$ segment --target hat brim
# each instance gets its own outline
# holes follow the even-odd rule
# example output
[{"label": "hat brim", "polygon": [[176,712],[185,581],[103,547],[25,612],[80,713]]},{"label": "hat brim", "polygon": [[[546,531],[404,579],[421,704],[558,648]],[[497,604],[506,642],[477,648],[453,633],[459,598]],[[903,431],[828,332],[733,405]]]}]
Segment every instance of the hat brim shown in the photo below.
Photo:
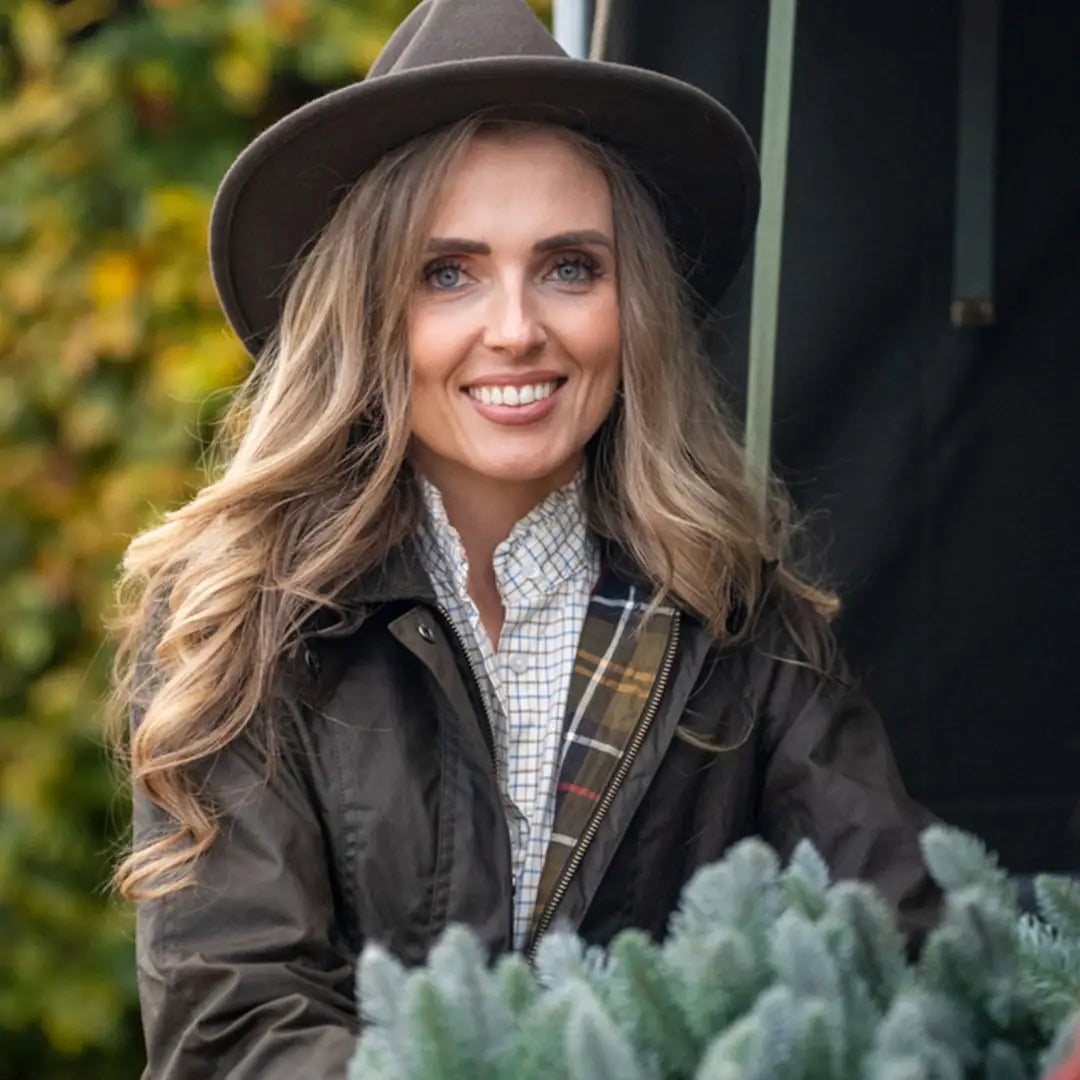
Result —
[{"label": "hat brim", "polygon": [[310,102],[266,130],[241,153],[222,181],[213,208],[210,230],[210,266],[224,313],[249,351],[256,354],[279,319],[283,285],[294,262],[329,220],[342,193],[385,153],[414,137],[483,110],[502,106],[568,126],[617,147],[640,169],[654,190],[692,292],[705,310],[715,304],[736,273],[752,238],[759,202],[759,172],[751,139],[730,112],[703,91],[671,77],[619,64],[543,57],[501,57],[437,64],[356,83]]}]

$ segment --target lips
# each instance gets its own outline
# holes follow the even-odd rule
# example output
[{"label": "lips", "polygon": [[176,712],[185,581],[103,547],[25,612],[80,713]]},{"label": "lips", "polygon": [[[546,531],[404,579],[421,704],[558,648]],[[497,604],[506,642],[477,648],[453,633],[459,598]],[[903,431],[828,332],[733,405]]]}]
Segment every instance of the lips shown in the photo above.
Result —
[{"label": "lips", "polygon": [[556,381],[534,382],[536,383],[471,386],[466,390],[470,397],[489,405],[502,405],[514,407],[525,406],[549,397],[559,385]]},{"label": "lips", "polygon": [[534,375],[529,378],[516,377],[511,381],[486,380],[462,388],[470,402],[483,417],[501,425],[516,426],[535,422],[548,415],[555,406],[560,390],[567,381],[566,377],[554,377],[548,380],[534,381],[538,378]]}]

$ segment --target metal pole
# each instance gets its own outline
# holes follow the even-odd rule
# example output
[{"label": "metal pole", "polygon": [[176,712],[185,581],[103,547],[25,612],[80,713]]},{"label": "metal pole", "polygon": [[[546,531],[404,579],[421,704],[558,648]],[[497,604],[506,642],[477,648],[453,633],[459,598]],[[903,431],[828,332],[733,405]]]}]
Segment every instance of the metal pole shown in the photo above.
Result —
[{"label": "metal pole", "polygon": [[613,0],[595,0],[593,23],[590,38],[589,59],[599,61],[604,59],[606,53],[608,33],[610,25],[613,5]]},{"label": "metal pole", "polygon": [[591,0],[553,0],[553,36],[570,57],[583,60],[588,57],[592,5]]},{"label": "metal pole", "polygon": [[957,156],[956,170],[953,292],[949,318],[955,328],[990,326],[995,320],[994,296],[995,194],[998,59],[1000,0],[964,0],[962,11]]},{"label": "metal pole", "polygon": [[760,508],[765,508],[770,461],[775,359],[779,301],[790,106],[797,0],[770,0],[761,145],[762,197],[756,236],[752,290],[749,355],[745,474],[757,491]]}]

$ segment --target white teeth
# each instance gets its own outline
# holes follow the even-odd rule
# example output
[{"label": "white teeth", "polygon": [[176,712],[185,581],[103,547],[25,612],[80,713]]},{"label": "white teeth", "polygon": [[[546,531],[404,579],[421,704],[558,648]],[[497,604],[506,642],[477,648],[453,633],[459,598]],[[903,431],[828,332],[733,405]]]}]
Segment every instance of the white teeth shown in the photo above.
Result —
[{"label": "white teeth", "polygon": [[473,398],[489,405],[501,405],[514,407],[539,401],[551,395],[556,387],[554,382],[526,385],[521,387],[507,386],[491,386],[469,387],[468,392]]}]

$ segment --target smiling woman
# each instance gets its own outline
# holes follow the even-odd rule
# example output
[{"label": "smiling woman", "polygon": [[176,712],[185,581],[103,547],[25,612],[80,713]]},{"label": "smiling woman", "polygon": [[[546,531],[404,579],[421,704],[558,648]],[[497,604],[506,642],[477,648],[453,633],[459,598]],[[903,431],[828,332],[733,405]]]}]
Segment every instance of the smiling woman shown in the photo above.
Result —
[{"label": "smiling woman", "polygon": [[788,506],[778,489],[764,515],[742,480],[741,451],[698,346],[694,312],[719,295],[743,253],[756,211],[756,169],[746,136],[722,106],[682,83],[631,69],[567,59],[520,0],[425,0],[394,35],[367,81],[312,103],[258,138],[226,176],[215,209],[211,255],[224,310],[258,362],[232,406],[218,477],[128,549],[115,700],[131,716],[136,838],[116,880],[139,905],[139,976],[152,1077],[340,1077],[353,1048],[355,955],[372,939],[417,963],[449,921],[468,922],[492,950],[532,950],[556,919],[598,943],[631,925],[661,936],[683,882],[742,836],[759,832],[784,853],[809,836],[837,874],[875,880],[916,936],[932,916],[934,897],[915,839],[927,816],[905,796],[879,720],[832,649],[826,623],[836,599],[803,580],[787,561]]}]

